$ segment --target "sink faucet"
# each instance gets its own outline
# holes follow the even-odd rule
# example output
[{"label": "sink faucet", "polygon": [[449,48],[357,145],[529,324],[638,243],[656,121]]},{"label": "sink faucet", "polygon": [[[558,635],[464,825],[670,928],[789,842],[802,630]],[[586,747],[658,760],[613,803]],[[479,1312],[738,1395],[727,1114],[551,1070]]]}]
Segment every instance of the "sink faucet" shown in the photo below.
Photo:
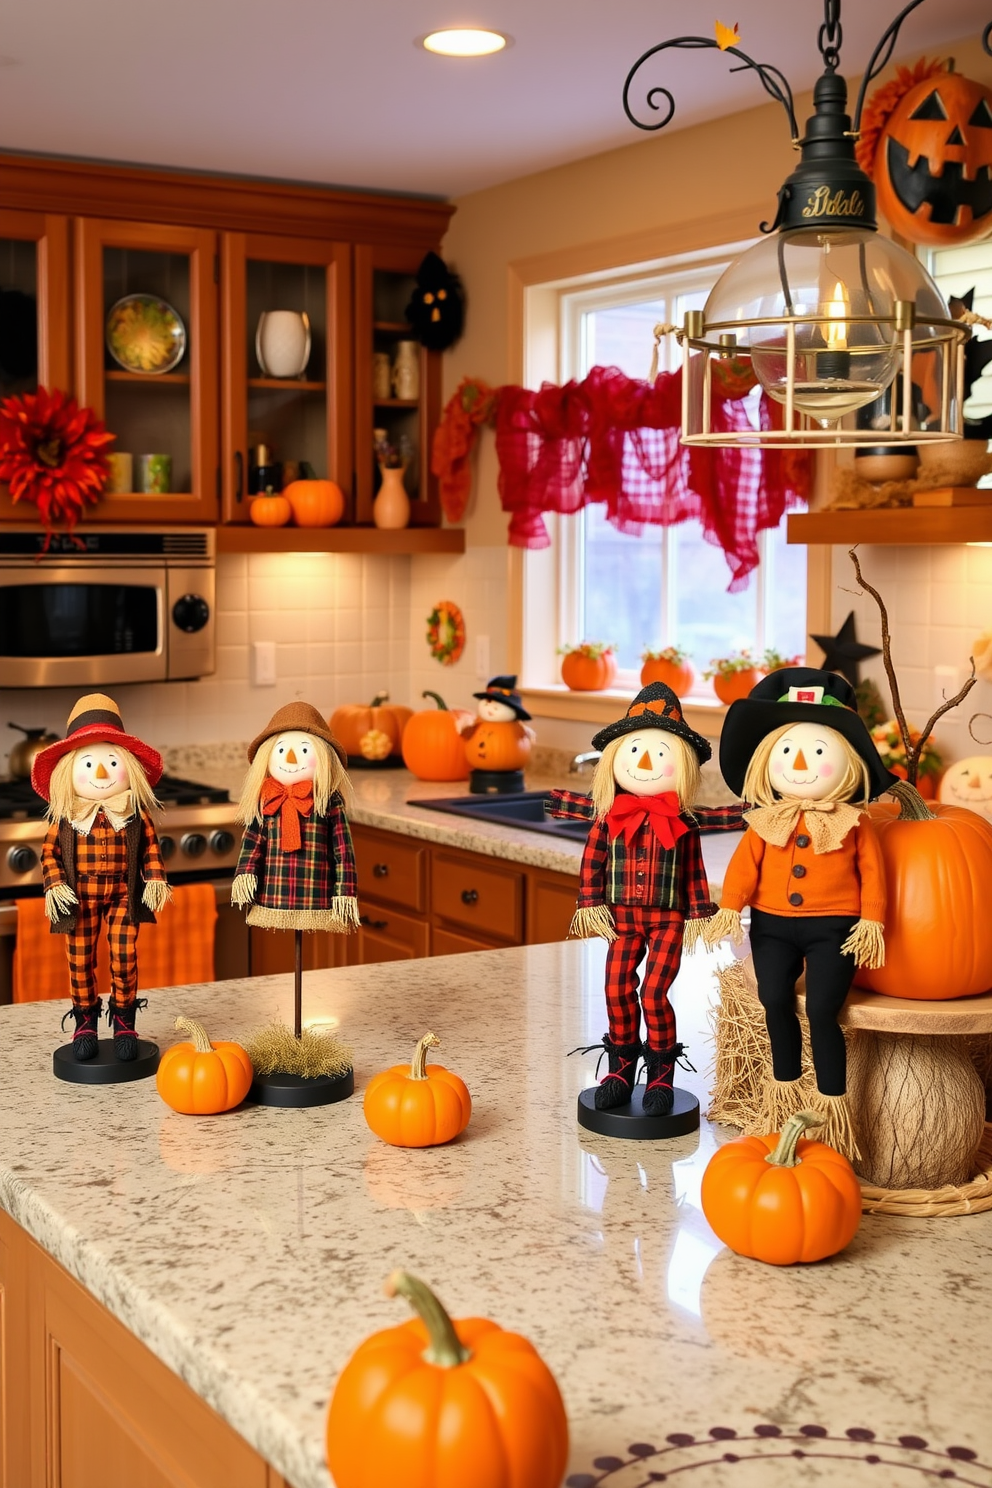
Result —
[{"label": "sink faucet", "polygon": [[600,751],[590,751],[577,754],[572,758],[569,767],[569,773],[580,773],[583,767],[590,764],[596,764],[601,757]]}]

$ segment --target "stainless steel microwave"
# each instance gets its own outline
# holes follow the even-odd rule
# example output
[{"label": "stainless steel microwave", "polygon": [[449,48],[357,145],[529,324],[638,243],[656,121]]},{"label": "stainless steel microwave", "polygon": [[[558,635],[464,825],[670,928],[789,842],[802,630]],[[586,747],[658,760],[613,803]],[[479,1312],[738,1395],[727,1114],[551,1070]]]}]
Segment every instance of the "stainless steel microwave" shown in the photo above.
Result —
[{"label": "stainless steel microwave", "polygon": [[75,530],[75,534],[56,534],[46,552],[44,536],[37,529],[0,528],[0,687],[83,687],[135,682],[192,679],[215,672],[215,533],[209,528]]}]

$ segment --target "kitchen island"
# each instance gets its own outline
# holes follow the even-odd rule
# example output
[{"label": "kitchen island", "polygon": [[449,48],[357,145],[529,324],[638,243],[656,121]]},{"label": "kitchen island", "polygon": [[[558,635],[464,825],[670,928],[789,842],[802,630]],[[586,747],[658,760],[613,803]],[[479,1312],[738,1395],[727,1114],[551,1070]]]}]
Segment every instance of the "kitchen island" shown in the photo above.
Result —
[{"label": "kitchen island", "polygon": [[[337,1374],[362,1337],[405,1318],[404,1305],[381,1296],[382,1278],[401,1265],[434,1282],[454,1315],[485,1314],[530,1336],[560,1381],[572,1428],[569,1480],[577,1488],[632,1488],[690,1470],[690,1485],[909,1484],[939,1477],[992,1485],[992,1429],[988,1414],[991,1215],[923,1221],[869,1216],[845,1254],[810,1268],[774,1269],[733,1256],[712,1236],[699,1207],[699,1182],[709,1154],[733,1132],[710,1126],[669,1143],[621,1143],[582,1132],[575,1123],[575,1096],[591,1080],[596,1056],[566,1053],[600,1038],[604,1027],[601,943],[570,943],[310,973],[304,985],[307,1017],[336,1023],[354,1048],[357,1095],[340,1105],[306,1112],[248,1106],[223,1116],[187,1119],[165,1109],[151,1081],[117,1088],[64,1086],[50,1076],[57,1010],[49,1004],[0,1009],[0,1207],[294,1488],[329,1488],[323,1441],[325,1410]],[[444,1042],[438,1057],[466,1079],[476,1107],[467,1133],[446,1148],[413,1152],[385,1147],[365,1127],[360,1092],[372,1073],[405,1058],[428,1027]],[[166,1046],[177,1011],[204,1017],[214,1038],[235,1037],[291,1007],[290,978],[276,977],[152,992],[141,1030]],[[700,1072],[680,1079],[706,1100],[706,1009],[715,991],[714,960],[696,952],[673,990],[680,1031]],[[129,1482],[56,1473],[8,1484]],[[57,1419],[42,1431],[50,1454],[60,1451]],[[32,1409],[58,1411],[56,1385]],[[134,1476],[130,1481],[170,1485],[189,1479]],[[5,1359],[6,1387],[19,1360]]]}]

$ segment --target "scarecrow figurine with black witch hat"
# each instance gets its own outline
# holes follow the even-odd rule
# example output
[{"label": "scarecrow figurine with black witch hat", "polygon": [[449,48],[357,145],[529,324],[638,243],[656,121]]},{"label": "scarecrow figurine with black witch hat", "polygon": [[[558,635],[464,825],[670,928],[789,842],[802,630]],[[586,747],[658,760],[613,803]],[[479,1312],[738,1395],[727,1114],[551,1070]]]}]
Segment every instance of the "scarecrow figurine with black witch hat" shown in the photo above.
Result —
[{"label": "scarecrow figurine with black witch hat", "polygon": [[857,966],[884,965],[885,876],[880,846],[866,811],[867,803],[897,782],[885,768],[856,707],[855,691],[842,675],[797,666],[772,672],[729,709],[721,735],[720,764],[726,783],[753,806],[743,817],[748,829],[726,870],[719,912],[704,927],[706,943],[742,939],[741,910],[751,905],[750,945],[772,1052],[773,1076],[767,1087],[764,1131],[776,1131],[799,1109],[802,1042],[796,1007],[796,983],[805,965],[806,1008],[820,1106],[826,1121],[821,1139],[853,1156],[855,1148],[846,1102],[846,1048],[838,1020]]},{"label": "scarecrow figurine with black witch hat", "polygon": [[96,991],[95,964],[100,925],[106,922],[110,953],[111,996],[106,1010],[114,1031],[114,1052],[118,1061],[133,1062],[140,1052],[135,1027],[138,979],[136,948],[139,925],[153,920],[171,896],[150,811],[157,805],[152,791],[163,773],[160,753],[125,731],[116,702],[102,694],[80,697],[69,717],[66,738],[38,753],[32,768],[32,786],[49,804],[50,825],[42,851],[45,906],[52,932],[66,935],[74,1019],[73,1055],[78,1062],[94,1060],[99,1051],[98,1026],[101,1003]]},{"label": "scarecrow figurine with black witch hat", "polygon": [[[677,695],[663,683],[653,683],[641,690],[623,717],[594,735],[593,747],[602,751],[592,782],[592,798],[568,791],[551,791],[547,805],[553,816],[594,820],[582,857],[578,903],[569,934],[583,937],[600,936],[609,941],[606,982],[609,1030],[602,1041],[608,1055],[608,1072],[595,1092],[595,1107],[601,1111],[623,1106],[631,1100],[639,1058],[643,1055],[648,1076],[641,1109],[648,1116],[665,1116],[672,1109],[674,1065],[682,1050],[668,993],[680,966],[682,949],[697,944],[705,918],[714,913],[701,851],[699,829],[737,831],[742,826],[739,804],[710,809],[693,807],[700,785],[700,767],[711,757],[711,744],[686,724]],[[639,1035],[642,1011],[647,1032],[643,1046]]]}]

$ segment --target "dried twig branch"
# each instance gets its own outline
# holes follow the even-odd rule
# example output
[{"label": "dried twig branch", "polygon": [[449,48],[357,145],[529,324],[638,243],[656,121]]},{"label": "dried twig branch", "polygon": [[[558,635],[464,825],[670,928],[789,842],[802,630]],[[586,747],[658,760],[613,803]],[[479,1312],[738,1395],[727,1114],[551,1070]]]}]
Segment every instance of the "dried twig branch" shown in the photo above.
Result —
[{"label": "dried twig branch", "polygon": [[[902,707],[898,683],[891,656],[891,637],[886,606],[879,592],[863,578],[855,547],[849,550],[849,556],[854,566],[857,580],[861,589],[873,597],[880,611],[883,664],[889,684],[894,714],[898,725],[908,765],[913,754],[908,727]],[[908,776],[911,783],[915,784],[915,768],[909,769]]]},{"label": "dried twig branch", "polygon": [[939,718],[962,702],[974,686],[978,680],[975,667],[974,658],[970,656],[971,673],[963,686],[952,699],[946,699],[930,718],[924,728],[912,753],[908,768],[908,778],[915,784],[917,769],[922,752]]},{"label": "dried twig branch", "polygon": [[988,747],[992,742],[992,737],[988,740],[982,740],[974,733],[974,725],[977,720],[982,719],[986,719],[992,722],[992,715],[986,712],[979,712],[971,716],[968,725],[968,731],[973,740],[983,747]]}]

